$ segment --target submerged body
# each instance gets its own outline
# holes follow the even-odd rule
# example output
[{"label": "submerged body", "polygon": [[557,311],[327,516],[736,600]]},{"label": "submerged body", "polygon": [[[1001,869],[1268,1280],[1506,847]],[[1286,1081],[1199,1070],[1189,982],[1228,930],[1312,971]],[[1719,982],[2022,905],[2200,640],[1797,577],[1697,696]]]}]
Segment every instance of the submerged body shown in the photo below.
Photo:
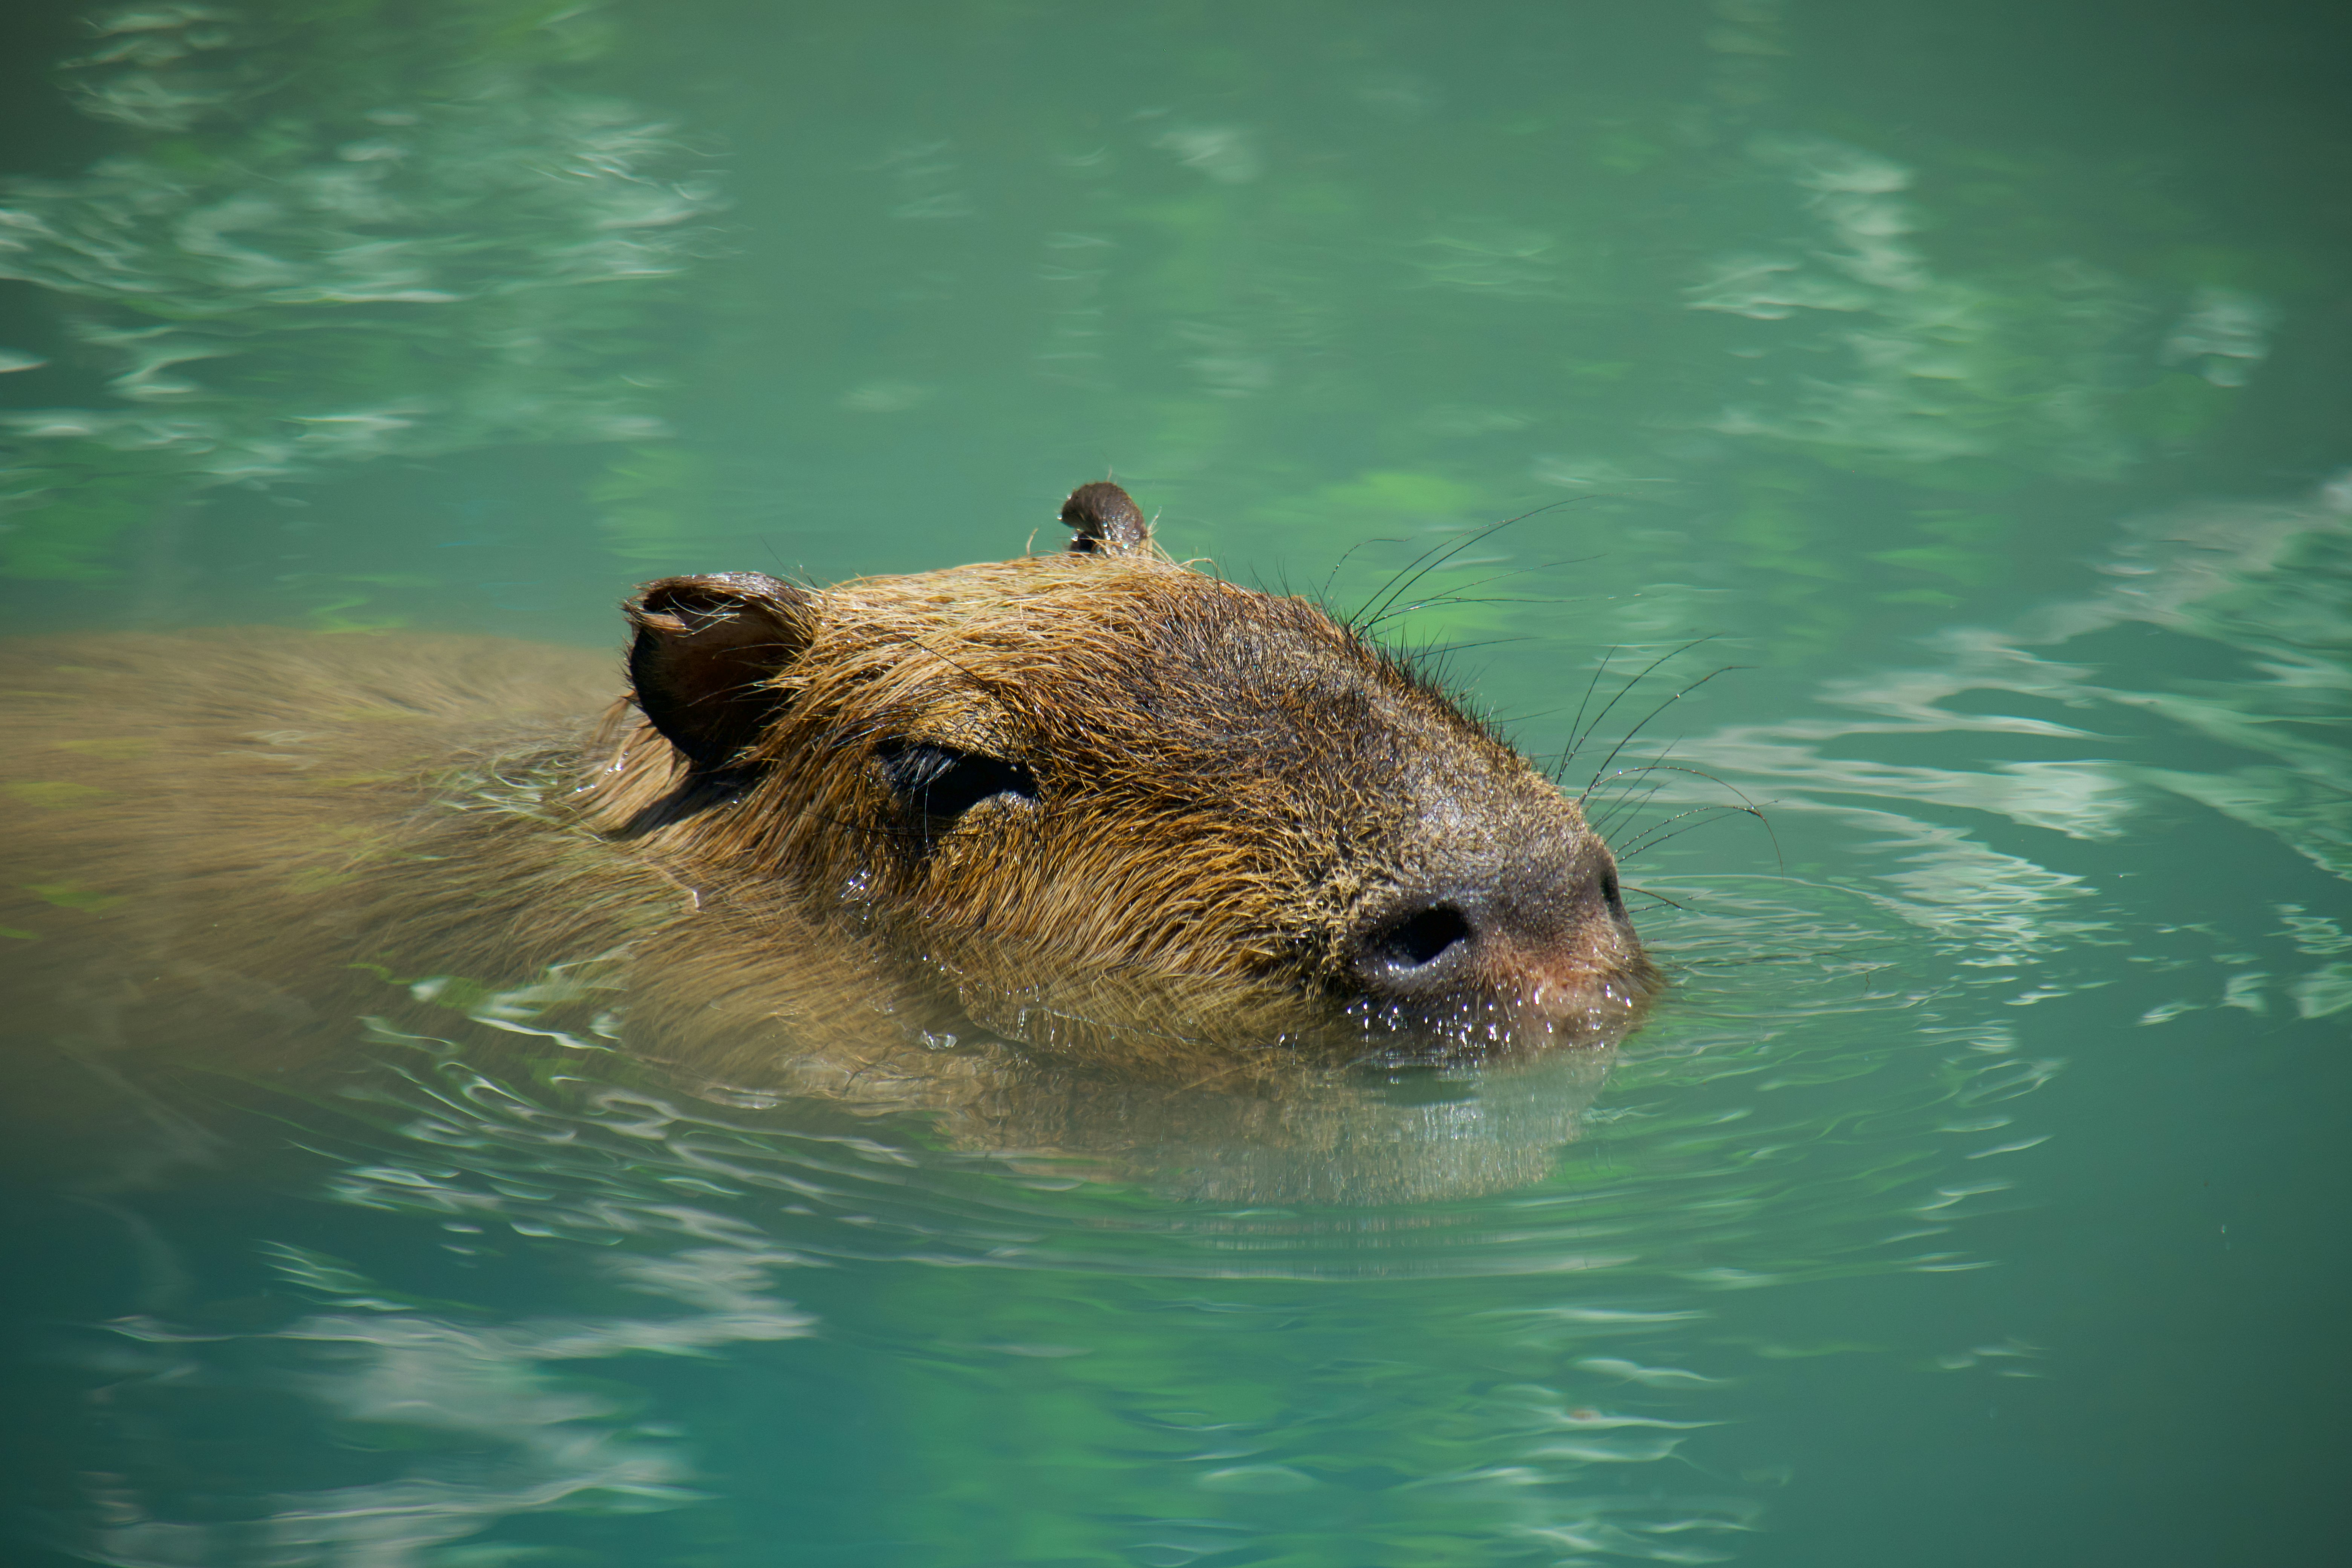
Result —
[{"label": "submerged body", "polygon": [[937,1111],[960,1144],[1063,1152],[1118,1169],[1182,1161],[1188,1129],[1231,1150],[1349,1142],[1349,1065],[1565,1053],[1590,1064],[1636,1019],[1653,979],[1619,901],[1609,853],[1554,787],[1437,690],[1309,605],[1240,589],[1159,556],[1123,491],[1090,485],[1072,498],[1075,552],[810,590],[754,574],[667,579],[634,600],[626,689],[608,658],[493,639],[245,632],[27,643],[5,652],[7,866],[20,1047],[87,1073],[173,1057],[246,1074],[337,1074],[364,1059],[352,1022],[424,1037],[437,1014],[572,1045],[616,1043],[706,1093],[771,1090],[856,1107]]}]

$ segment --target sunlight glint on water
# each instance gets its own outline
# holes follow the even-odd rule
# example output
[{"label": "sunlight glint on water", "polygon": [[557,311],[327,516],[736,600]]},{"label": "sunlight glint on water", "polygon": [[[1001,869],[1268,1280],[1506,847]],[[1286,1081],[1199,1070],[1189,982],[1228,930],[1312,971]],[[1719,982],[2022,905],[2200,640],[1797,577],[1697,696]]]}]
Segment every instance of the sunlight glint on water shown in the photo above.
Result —
[{"label": "sunlight glint on water", "polygon": [[[2315,62],[2341,58],[2341,20],[2280,3],[2244,18],[2077,2],[2052,15],[1784,2],[1237,8],[427,2],[390,12],[263,0],[239,7],[85,7],[86,26],[22,21],[41,77],[0,204],[0,577],[17,633],[268,622],[352,637],[396,626],[612,645],[627,585],[671,571],[908,571],[1053,546],[1070,485],[1115,472],[1179,557],[1354,609],[1428,550],[1525,512],[1415,583],[1378,630],[1438,660],[1606,824],[1671,994],[1616,1058],[1399,1074],[1325,1131],[1371,1173],[1343,1195],[1202,1126],[1140,1133],[1135,1180],[1041,1151],[958,1148],[925,1119],[695,1091],[632,1059],[608,1000],[559,974],[506,991],[408,977],[442,1026],[321,1020],[355,1069],[336,1093],[190,1072],[138,1146],[12,1156],[13,1541],[37,1564],[1353,1564],[2315,1561],[2340,1395],[2342,1037],[2352,1011],[2352,452],[2342,329],[2352,128]],[[75,810],[32,764],[9,810]],[[27,1061],[86,1047],[11,1034]]]}]

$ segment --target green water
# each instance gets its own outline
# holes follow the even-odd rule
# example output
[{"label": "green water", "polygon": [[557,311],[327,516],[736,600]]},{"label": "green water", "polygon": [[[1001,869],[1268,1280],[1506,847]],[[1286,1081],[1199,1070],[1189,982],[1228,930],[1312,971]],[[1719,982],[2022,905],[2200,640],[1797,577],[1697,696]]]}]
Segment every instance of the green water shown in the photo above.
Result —
[{"label": "green water", "polygon": [[1385,633],[1433,647],[1540,757],[1654,660],[1570,767],[1577,789],[1626,745],[1593,792],[1674,991],[1579,1120],[1565,1081],[1461,1072],[1427,1084],[1426,1127],[1556,1126],[1539,1178],[1500,1193],[1322,1210],[1191,1200],[936,1147],[918,1121],[751,1122],[620,1068],[503,1082],[336,1020],[333,1039],[382,1058],[363,1093],[325,1104],[224,1091],[206,1123],[246,1156],[231,1184],[153,1155],[111,1184],[25,1174],[8,1190],[9,1563],[455,1568],[544,1565],[2311,1563],[2333,1556],[2345,1399],[2347,1023],[2352,1009],[2352,112],[2344,13],[2320,5],[1611,0],[1456,5],[254,0],[230,7],[16,8],[0,54],[1,586],[15,633],[268,622],[353,635],[400,626],[611,645],[627,586],[669,571],[791,570],[820,580],[1015,554],[1075,482],[1115,472],[1178,555],[1360,605],[1426,547],[1527,512],[1416,587]]}]

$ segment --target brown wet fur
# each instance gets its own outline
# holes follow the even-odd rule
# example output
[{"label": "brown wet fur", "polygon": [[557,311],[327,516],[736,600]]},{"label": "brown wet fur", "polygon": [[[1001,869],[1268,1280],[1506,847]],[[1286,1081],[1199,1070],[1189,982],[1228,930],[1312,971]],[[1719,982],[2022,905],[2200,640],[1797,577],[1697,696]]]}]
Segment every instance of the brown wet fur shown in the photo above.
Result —
[{"label": "brown wet fur", "polygon": [[[1349,1149],[1396,1164],[1345,1065],[1368,1057],[1457,1059],[1565,1049],[1595,1065],[1529,1146],[1469,1184],[1526,1179],[1561,1136],[1653,985],[1599,842],[1559,793],[1447,698],[1307,603],[1248,591],[1164,558],[1125,491],[1090,485],[1066,506],[1074,552],[807,589],[755,575],[665,580],[633,601],[630,659],[493,638],[236,630],[168,637],[106,633],[0,645],[0,864],[13,1037],[64,1099],[105,1098],[156,1061],[307,1081],[362,1068],[355,1018],[423,1036],[456,1009],[586,1037],[585,1019],[706,1093],[772,1089],[853,1109],[930,1110],[960,1144],[1059,1152],[1112,1174],[1183,1168],[1188,1135],[1251,1152],[1177,1182],[1207,1195],[1250,1196],[1253,1162],[1278,1153],[1293,1196],[1349,1184],[1295,1173]],[[1457,885],[1508,912],[1444,990],[1399,997],[1363,985],[1368,931]],[[1428,1184],[1391,1170],[1370,1186],[1407,1194]]]}]

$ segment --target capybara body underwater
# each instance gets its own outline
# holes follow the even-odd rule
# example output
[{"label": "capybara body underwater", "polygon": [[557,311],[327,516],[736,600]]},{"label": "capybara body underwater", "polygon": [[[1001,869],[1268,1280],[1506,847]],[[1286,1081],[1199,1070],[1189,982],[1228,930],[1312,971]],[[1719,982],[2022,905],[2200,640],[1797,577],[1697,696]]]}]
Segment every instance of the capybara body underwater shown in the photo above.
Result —
[{"label": "capybara body underwater", "polygon": [[[1257,1166],[1238,1146],[1337,1151],[1362,1065],[1565,1057],[1586,1082],[1655,989],[1604,845],[1553,784],[1410,666],[1305,602],[1247,590],[1165,557],[1124,490],[1097,482],[1066,503],[1069,552],[813,589],[753,573],[666,578],[633,598],[625,671],[590,653],[484,637],[252,631],[28,639],[0,652],[8,947],[19,1049],[110,1085],[169,1060],[241,1076],[331,1079],[365,1062],[355,1019],[398,1037],[454,1015],[540,1047],[621,1050],[661,1065],[689,1093],[778,1092],[845,1109],[932,1111],[951,1142],[1166,1171],[1190,1133],[1227,1146],[1227,1170]],[[1199,1180],[1200,1191],[1243,1196],[1247,1176]],[[1285,1190],[1313,1196],[1332,1184],[1292,1174]]]}]

